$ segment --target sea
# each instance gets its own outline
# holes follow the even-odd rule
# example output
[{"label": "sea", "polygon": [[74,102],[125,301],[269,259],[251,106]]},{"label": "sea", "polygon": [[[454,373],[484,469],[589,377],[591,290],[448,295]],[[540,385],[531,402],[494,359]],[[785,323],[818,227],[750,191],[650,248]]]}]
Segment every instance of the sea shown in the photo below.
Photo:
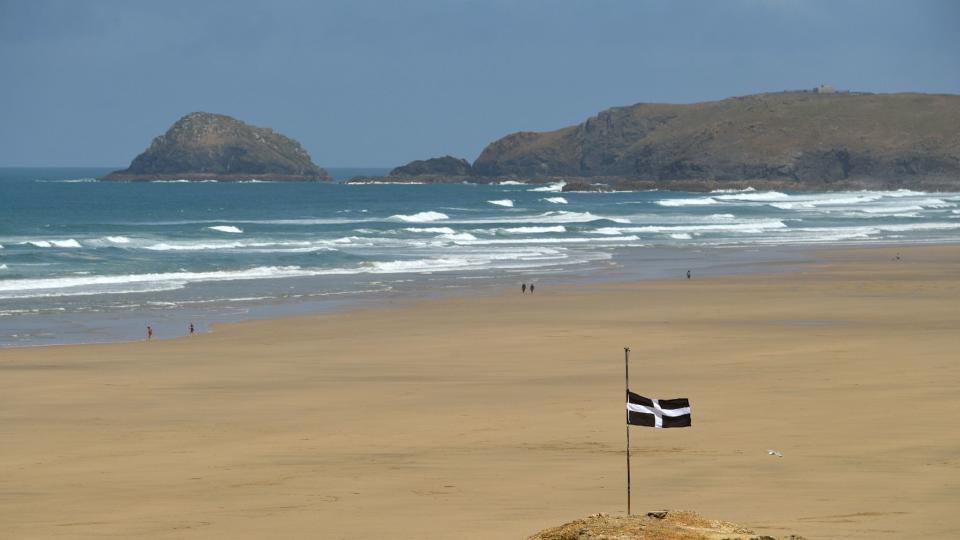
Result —
[{"label": "sea", "polygon": [[111,168],[0,168],[0,347],[139,340],[151,324],[157,339],[184,335],[190,323],[203,333],[214,323],[377,305],[417,298],[519,289],[521,283],[536,283],[538,295],[561,283],[665,278],[684,279],[687,269],[696,277],[754,271],[774,262],[809,259],[812,246],[945,243],[960,241],[960,193],[931,193],[906,190],[811,193],[746,190],[699,193],[660,191],[586,193],[562,192],[563,184],[346,184],[341,181],[352,176],[385,174],[386,169],[330,169],[334,183],[217,182],[180,180],[139,183],[98,182]]}]

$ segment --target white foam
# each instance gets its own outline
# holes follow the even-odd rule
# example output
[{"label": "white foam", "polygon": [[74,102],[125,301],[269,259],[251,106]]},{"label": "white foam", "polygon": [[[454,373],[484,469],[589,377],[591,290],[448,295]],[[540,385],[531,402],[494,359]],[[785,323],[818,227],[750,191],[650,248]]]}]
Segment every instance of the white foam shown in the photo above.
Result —
[{"label": "white foam", "polygon": [[427,227],[425,228],[405,228],[404,230],[409,232],[420,233],[452,234],[456,233],[452,228],[446,227]]},{"label": "white foam", "polygon": [[475,236],[469,233],[446,233],[448,234],[443,234],[436,237],[439,239],[455,241],[476,240]]},{"label": "white foam", "polygon": [[[555,211],[551,211],[535,216],[515,217],[510,219],[511,222],[524,223],[585,223],[594,221],[607,220],[619,223],[630,223],[630,219],[609,217],[596,215],[589,212]],[[475,220],[469,222],[476,223],[484,223],[497,222],[497,219],[491,220]]]},{"label": "white foam", "polygon": [[692,239],[691,235],[687,233],[673,233],[675,234],[670,234],[670,237],[674,239],[687,240]]},{"label": "white foam", "polygon": [[207,250],[230,249],[242,248],[248,245],[240,242],[218,243],[200,243],[196,242],[174,243],[161,242],[160,243],[144,246],[143,249],[154,251],[202,251]]},{"label": "white foam", "polygon": [[219,225],[217,226],[213,226],[207,227],[208,229],[221,232],[235,234],[240,234],[244,232],[241,229],[235,226],[225,225]]},{"label": "white foam", "polygon": [[414,223],[430,222],[449,219],[449,216],[443,213],[432,211],[427,211],[409,215],[399,214],[391,216],[391,219]]},{"label": "white foam", "polygon": [[775,201],[789,199],[789,195],[779,192],[772,191],[768,192],[742,193],[719,195],[715,197],[717,200],[726,201],[739,201],[760,202]]},{"label": "white foam", "polygon": [[123,236],[106,236],[105,239],[109,242],[119,244],[127,244],[131,242],[130,238]]},{"label": "white foam", "polygon": [[233,271],[187,272],[110,275],[9,280],[0,282],[0,298],[21,298],[41,296],[67,296],[91,294],[141,292],[179,289],[192,282],[227,281],[236,280],[292,277],[316,275],[321,272],[301,269],[297,266],[267,266]]},{"label": "white foam", "polygon": [[397,182],[371,181],[359,181],[357,182],[349,182],[341,184],[342,185],[352,186],[363,185],[424,185],[424,182],[407,181]]},{"label": "white foam", "polygon": [[755,188],[751,187],[748,187],[744,189],[722,189],[714,190],[709,193],[713,194],[724,194],[737,193],[741,193],[756,192]]},{"label": "white foam", "polygon": [[665,199],[656,201],[657,205],[668,207],[696,206],[717,204],[717,201],[712,198],[708,197],[706,198],[669,199]]},{"label": "white foam", "polygon": [[529,234],[552,233],[563,233],[567,231],[566,227],[562,225],[555,226],[537,226],[517,227],[500,229],[500,231],[510,234]]},{"label": "white foam", "polygon": [[5,264],[0,264],[0,270],[7,270],[8,268],[9,267]]},{"label": "white foam", "polygon": [[556,204],[568,204],[568,200],[563,197],[558,197],[560,196],[556,197],[547,197],[543,199],[544,201]]},{"label": "white foam", "polygon": [[597,229],[591,232],[598,234],[650,233],[684,234],[699,233],[733,232],[738,233],[759,233],[772,230],[788,228],[782,220],[757,220],[753,221],[735,223],[715,224],[654,225],[631,227],[605,228]]},{"label": "white foam", "polygon": [[524,183],[523,182],[513,181],[502,181],[504,182],[499,182],[498,185],[524,185]]},{"label": "white foam", "polygon": [[515,203],[511,200],[507,199],[502,199],[504,200],[493,200],[487,201],[488,203],[499,206],[508,207],[513,207]]},{"label": "white foam", "polygon": [[83,246],[75,239],[68,239],[66,240],[39,240],[20,242],[20,245],[31,245],[35,247],[46,248],[56,247],[61,248],[79,248]]},{"label": "white foam", "polygon": [[95,178],[79,178],[75,179],[55,180],[36,180],[36,182],[47,183],[91,183],[100,181]]},{"label": "white foam", "polygon": [[556,183],[528,190],[534,192],[561,192],[566,183],[565,181],[561,181]]},{"label": "white foam", "polygon": [[570,244],[591,243],[595,244],[599,243],[628,242],[639,240],[639,237],[632,235],[627,236],[613,236],[601,238],[593,237],[543,238],[544,237],[530,238],[491,239],[457,242],[458,244],[466,246],[491,245],[546,244]]}]

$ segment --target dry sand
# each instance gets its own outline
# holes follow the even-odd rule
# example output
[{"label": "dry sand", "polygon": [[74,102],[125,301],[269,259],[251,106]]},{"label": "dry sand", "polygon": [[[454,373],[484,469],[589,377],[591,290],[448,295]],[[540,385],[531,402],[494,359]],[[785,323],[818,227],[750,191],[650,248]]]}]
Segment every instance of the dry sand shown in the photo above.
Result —
[{"label": "dry sand", "polygon": [[693,429],[633,428],[634,509],[685,508],[777,536],[795,533],[810,538],[959,538],[960,529],[960,246],[910,248],[837,251],[793,273],[555,288],[542,282],[533,296],[511,291],[500,296],[399,303],[370,310],[224,325],[207,335],[155,342],[0,350],[0,535],[4,538],[154,538],[513,539],[599,511],[624,511],[623,345],[632,346],[632,388],[653,398],[689,397],[693,407]]}]

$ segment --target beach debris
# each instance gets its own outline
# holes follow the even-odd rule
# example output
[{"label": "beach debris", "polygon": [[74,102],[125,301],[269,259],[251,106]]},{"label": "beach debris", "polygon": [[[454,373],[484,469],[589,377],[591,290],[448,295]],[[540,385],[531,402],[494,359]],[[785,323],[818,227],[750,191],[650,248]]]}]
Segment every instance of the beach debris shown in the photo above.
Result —
[{"label": "beach debris", "polygon": [[782,458],[783,456],[784,455],[780,452],[772,449],[768,449],[767,453],[771,456],[774,456]]}]

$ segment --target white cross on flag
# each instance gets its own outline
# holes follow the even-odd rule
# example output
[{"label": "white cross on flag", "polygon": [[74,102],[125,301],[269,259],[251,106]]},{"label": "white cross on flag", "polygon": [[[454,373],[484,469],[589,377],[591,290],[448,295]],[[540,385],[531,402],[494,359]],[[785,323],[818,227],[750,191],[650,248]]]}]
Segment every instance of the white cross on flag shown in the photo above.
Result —
[{"label": "white cross on flag", "polygon": [[666,399],[650,399],[628,391],[627,410],[627,423],[633,425],[660,428],[691,427],[691,412],[688,398]]}]

